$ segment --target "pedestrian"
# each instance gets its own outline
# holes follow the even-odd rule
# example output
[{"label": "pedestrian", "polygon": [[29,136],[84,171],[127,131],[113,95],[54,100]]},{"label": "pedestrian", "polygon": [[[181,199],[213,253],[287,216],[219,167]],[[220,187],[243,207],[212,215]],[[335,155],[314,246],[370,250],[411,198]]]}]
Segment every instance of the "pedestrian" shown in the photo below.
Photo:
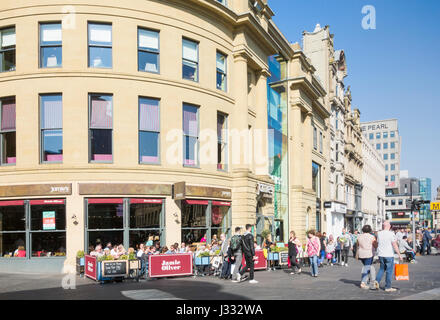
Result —
[{"label": "pedestrian", "polygon": [[430,255],[431,249],[431,243],[432,239],[431,232],[431,228],[427,228],[429,229],[425,229],[423,233],[422,244],[422,255],[425,255],[425,249],[427,255]]},{"label": "pedestrian", "polygon": [[[353,257],[356,258],[357,248],[357,240],[359,235],[358,230],[355,230],[351,237],[352,243],[352,247]],[[370,228],[371,230],[371,227]]]},{"label": "pedestrian", "polygon": [[[330,234],[328,238],[328,240],[325,251],[326,251],[327,263],[333,266],[333,262],[332,262],[335,255],[336,245],[333,235]],[[339,257],[340,259],[340,255],[339,253]]]},{"label": "pedestrian", "polygon": [[231,239],[230,246],[234,259],[234,265],[235,265],[233,270],[232,279],[233,282],[239,282],[241,277],[239,273],[240,267],[242,262],[242,258],[241,237],[241,228],[236,226],[234,235]]},{"label": "pedestrian", "polygon": [[403,236],[402,240],[398,243],[400,253],[406,255],[407,259],[410,263],[415,263],[415,260],[416,254],[412,247],[411,247],[407,241],[408,236]]},{"label": "pedestrian", "polygon": [[250,279],[249,283],[254,284],[259,283],[254,278],[254,265],[255,255],[254,238],[251,232],[252,228],[252,225],[246,223],[246,231],[242,237],[241,241],[243,253],[246,261],[246,265],[240,272],[240,281],[243,281],[247,279],[247,277],[241,278],[248,269],[249,271],[249,279]]},{"label": "pedestrian", "polygon": [[228,242],[224,233],[223,232],[220,236],[221,243],[220,252],[220,257],[222,257],[222,267],[220,277],[221,279],[225,279],[229,277],[230,273],[231,272],[227,270],[231,268],[230,267],[228,259],[228,249],[229,247]]},{"label": "pedestrian", "polygon": [[378,244],[377,252],[379,257],[380,269],[374,282],[374,289],[377,290],[379,289],[379,284],[382,278],[384,273],[386,272],[386,279],[385,292],[395,292],[397,289],[391,287],[392,278],[393,274],[394,260],[394,251],[398,254],[400,262],[402,261],[402,257],[400,254],[397,244],[397,239],[394,233],[390,231],[391,225],[389,221],[385,221],[383,224],[383,230],[378,232],[377,240]]},{"label": "pedestrian", "polygon": [[374,256],[373,249],[377,247],[377,242],[375,237],[371,233],[371,225],[365,225],[362,229],[362,234],[358,236],[357,241],[357,254],[363,265],[361,276],[361,280],[360,287],[363,289],[369,289],[367,282],[368,281],[368,277],[370,274],[370,283],[371,289],[374,289],[374,282],[376,275],[375,269],[373,265],[373,258]]},{"label": "pedestrian", "polygon": [[[271,234],[269,233],[266,237],[266,238],[263,244],[264,248],[265,249],[266,249],[268,253],[270,253],[274,247],[274,243],[271,240]],[[269,260],[269,267],[268,271],[275,270],[275,260],[271,259],[273,260]]]},{"label": "pedestrian", "polygon": [[315,234],[315,230],[312,229],[307,232],[308,242],[307,240],[306,250],[310,261],[311,269],[311,273],[312,277],[317,277],[318,275],[318,256],[320,253],[320,240]]},{"label": "pedestrian", "polygon": [[351,246],[351,239],[350,235],[346,230],[344,227],[342,230],[342,234],[338,239],[339,244],[340,242],[342,258],[342,264],[340,265],[344,266],[344,265],[348,267],[348,256]]},{"label": "pedestrian", "polygon": [[331,260],[333,261],[339,265],[341,265],[341,243],[339,241],[339,237],[338,237],[335,242],[336,246],[335,247],[335,251],[334,258]]},{"label": "pedestrian", "polygon": [[296,258],[298,253],[298,249],[301,245],[301,243],[297,237],[294,231],[291,231],[289,240],[288,245],[288,253],[291,266],[292,270],[291,274],[294,274],[294,267],[298,268],[297,269],[297,273],[301,273],[301,269],[299,265],[296,261]]},{"label": "pedestrian", "polygon": [[322,266],[323,261],[325,260],[326,252],[326,238],[325,234],[321,234],[319,231],[316,236],[320,239],[320,249],[321,247],[320,253],[318,266]]}]

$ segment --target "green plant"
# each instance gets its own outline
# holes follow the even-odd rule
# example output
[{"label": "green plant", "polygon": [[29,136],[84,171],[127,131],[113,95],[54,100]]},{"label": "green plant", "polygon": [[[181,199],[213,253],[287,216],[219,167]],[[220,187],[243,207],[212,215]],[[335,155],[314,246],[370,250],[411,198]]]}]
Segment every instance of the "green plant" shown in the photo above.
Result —
[{"label": "green plant", "polygon": [[214,254],[217,255],[219,255],[221,250],[219,249],[220,250],[216,250]]},{"label": "green plant", "polygon": [[210,256],[210,252],[209,251],[205,251],[200,253],[199,253],[198,257],[209,257]]},{"label": "green plant", "polygon": [[261,232],[261,237],[264,239],[266,239],[269,234],[271,234],[270,230],[266,229]]},{"label": "green plant", "polygon": [[119,258],[119,260],[128,260],[129,256],[127,255],[121,255]]},{"label": "green plant", "polygon": [[135,253],[131,253],[128,255],[128,259],[130,260],[134,260],[137,259],[136,254]]},{"label": "green plant", "polygon": [[83,250],[79,250],[77,253],[77,258],[84,258],[84,254],[85,255]]}]

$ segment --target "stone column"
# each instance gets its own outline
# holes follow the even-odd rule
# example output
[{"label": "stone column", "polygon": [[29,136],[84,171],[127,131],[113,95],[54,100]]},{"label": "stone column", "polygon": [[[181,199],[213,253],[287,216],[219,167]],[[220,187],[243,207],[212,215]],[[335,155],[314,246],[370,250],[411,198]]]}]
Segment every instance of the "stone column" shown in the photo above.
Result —
[{"label": "stone column", "polygon": [[304,158],[303,177],[304,177],[303,181],[303,185],[305,189],[312,189],[312,156],[313,144],[312,146],[313,140],[312,113],[308,112],[305,117],[304,126],[304,137],[303,141],[304,145]]},{"label": "stone column", "polygon": [[268,152],[268,136],[267,111],[268,113],[267,104],[268,106],[267,97],[267,78],[269,74],[267,70],[262,70],[259,74],[256,87],[256,120],[253,137],[254,137],[253,145],[254,155],[253,154],[255,173],[258,175],[267,175],[269,171]]}]

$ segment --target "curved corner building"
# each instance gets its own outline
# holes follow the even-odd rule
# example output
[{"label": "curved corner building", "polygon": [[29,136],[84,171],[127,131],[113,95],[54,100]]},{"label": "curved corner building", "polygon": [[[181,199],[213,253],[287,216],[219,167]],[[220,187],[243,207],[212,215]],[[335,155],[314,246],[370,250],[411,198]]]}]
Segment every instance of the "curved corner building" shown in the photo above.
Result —
[{"label": "curved corner building", "polygon": [[70,1],[68,6],[57,0],[2,0],[0,6],[0,161],[0,271],[67,271],[74,268],[76,253],[99,243],[123,244],[127,249],[156,236],[164,246],[183,241],[197,243],[205,234],[208,239],[247,223],[255,224],[258,217],[274,211],[270,197],[273,192],[273,181],[268,177],[267,98],[268,57],[290,48],[271,21],[273,14],[265,1],[170,0],[166,1],[141,0],[125,1],[110,0]]}]

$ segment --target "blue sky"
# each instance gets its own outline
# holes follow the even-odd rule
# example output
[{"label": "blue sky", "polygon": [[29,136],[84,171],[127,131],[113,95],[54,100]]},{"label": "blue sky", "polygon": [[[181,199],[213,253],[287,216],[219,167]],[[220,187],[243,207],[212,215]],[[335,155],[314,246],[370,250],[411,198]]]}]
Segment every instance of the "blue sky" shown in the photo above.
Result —
[{"label": "blue sky", "polygon": [[[334,34],[335,50],[344,49],[347,58],[348,76],[344,82],[351,87],[354,108],[359,108],[361,112],[361,121],[369,121],[394,118],[398,119],[399,131],[402,138],[401,170],[409,170],[409,175],[417,177],[428,177],[432,179],[432,197],[436,197],[436,189],[440,184],[440,35],[438,24],[440,20],[440,1],[435,0],[269,0],[269,4],[275,14],[273,20],[290,42],[299,42],[302,46],[302,31],[313,31],[317,23],[330,26],[330,32]],[[362,8],[366,5],[373,5],[376,11],[376,30],[366,30],[362,29]]]}]

